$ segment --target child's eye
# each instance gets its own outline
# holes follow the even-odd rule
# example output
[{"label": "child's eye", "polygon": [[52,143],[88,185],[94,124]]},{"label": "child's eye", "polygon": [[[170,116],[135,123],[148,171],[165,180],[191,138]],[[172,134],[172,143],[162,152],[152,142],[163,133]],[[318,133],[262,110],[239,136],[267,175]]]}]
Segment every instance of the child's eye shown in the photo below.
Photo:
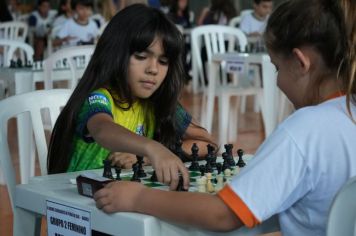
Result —
[{"label": "child's eye", "polygon": [[141,53],[134,53],[134,55],[135,59],[140,60],[145,60],[147,58],[145,54]]},{"label": "child's eye", "polygon": [[168,58],[160,58],[159,61],[160,64],[164,65],[168,65],[169,63]]}]

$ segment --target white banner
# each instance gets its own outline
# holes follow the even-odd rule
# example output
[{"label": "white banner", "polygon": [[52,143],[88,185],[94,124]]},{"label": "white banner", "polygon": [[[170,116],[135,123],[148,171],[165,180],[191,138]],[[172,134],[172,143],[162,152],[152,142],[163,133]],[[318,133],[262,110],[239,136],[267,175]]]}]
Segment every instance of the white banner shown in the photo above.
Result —
[{"label": "white banner", "polygon": [[66,236],[91,235],[90,212],[59,203],[47,200],[47,228],[48,236]]}]

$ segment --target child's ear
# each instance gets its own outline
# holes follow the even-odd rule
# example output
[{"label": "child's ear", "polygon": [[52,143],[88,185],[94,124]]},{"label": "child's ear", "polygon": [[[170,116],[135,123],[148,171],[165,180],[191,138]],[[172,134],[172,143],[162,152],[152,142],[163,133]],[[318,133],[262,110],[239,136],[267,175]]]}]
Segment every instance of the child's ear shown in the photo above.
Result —
[{"label": "child's ear", "polygon": [[302,74],[305,74],[310,71],[309,70],[311,66],[311,59],[309,54],[305,51],[298,48],[294,48],[292,51],[296,60],[297,65],[298,69]]}]

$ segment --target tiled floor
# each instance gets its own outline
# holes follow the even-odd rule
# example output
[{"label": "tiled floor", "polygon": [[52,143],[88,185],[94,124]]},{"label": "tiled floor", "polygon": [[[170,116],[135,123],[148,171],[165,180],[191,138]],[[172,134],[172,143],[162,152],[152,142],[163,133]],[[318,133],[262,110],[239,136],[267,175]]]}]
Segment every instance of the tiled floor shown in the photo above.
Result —
[{"label": "tiled floor", "polygon": [[[247,153],[253,154],[264,139],[263,126],[260,113],[256,113],[252,112],[252,99],[249,99],[247,106],[247,112],[239,116],[238,138],[237,141],[232,142],[234,145],[234,154],[238,148],[242,148]],[[6,187],[2,186],[0,188],[0,235],[12,235],[12,213],[9,199]],[[183,95],[181,101],[184,107],[198,120],[201,119],[199,118],[201,95],[192,95],[187,89]],[[17,151],[16,123],[14,120],[9,123],[9,131],[10,137],[9,141],[14,160],[14,165],[18,168]],[[216,114],[213,124],[213,136],[218,139],[217,122]],[[44,228],[42,234],[45,235],[45,230]]]}]

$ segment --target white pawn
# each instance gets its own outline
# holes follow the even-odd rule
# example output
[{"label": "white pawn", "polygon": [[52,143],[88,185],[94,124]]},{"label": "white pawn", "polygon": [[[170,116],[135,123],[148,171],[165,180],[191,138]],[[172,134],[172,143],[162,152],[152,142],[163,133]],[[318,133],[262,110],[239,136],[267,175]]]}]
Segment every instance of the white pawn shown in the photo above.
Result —
[{"label": "white pawn", "polygon": [[206,193],[206,188],[207,180],[205,176],[203,176],[197,179],[197,188],[198,192]]},{"label": "white pawn", "polygon": [[212,177],[211,173],[207,173],[206,175],[207,177],[207,181],[206,188],[207,192],[212,193],[216,192],[215,191],[214,187],[211,181]]},{"label": "white pawn", "polygon": [[233,175],[238,175],[240,172],[240,167],[236,166],[233,171]]},{"label": "white pawn", "polygon": [[220,191],[223,187],[224,186],[223,177],[222,175],[219,175],[215,178],[217,178],[217,183],[215,187],[215,191],[217,192]]},{"label": "white pawn", "polygon": [[224,173],[225,177],[230,177],[231,175],[231,170],[232,169],[228,168],[224,170]]}]

